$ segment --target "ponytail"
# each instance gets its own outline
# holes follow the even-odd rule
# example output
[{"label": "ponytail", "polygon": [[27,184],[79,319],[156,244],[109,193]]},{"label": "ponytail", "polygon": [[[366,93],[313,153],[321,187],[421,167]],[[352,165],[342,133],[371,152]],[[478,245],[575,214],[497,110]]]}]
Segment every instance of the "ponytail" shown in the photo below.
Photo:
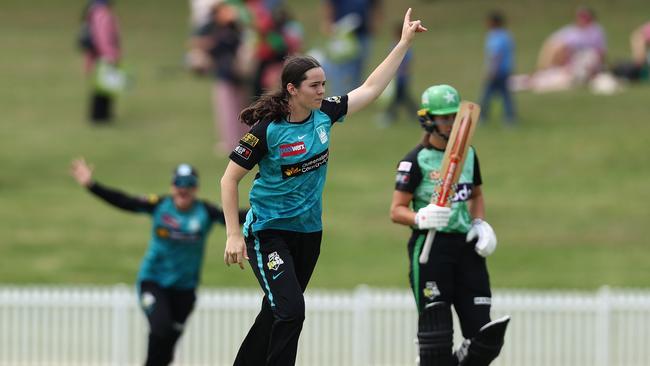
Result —
[{"label": "ponytail", "polygon": [[243,109],[239,116],[239,121],[247,125],[251,126],[261,121],[274,121],[279,120],[289,115],[288,93],[287,93],[286,89],[279,89],[272,92],[267,92],[245,109]]}]

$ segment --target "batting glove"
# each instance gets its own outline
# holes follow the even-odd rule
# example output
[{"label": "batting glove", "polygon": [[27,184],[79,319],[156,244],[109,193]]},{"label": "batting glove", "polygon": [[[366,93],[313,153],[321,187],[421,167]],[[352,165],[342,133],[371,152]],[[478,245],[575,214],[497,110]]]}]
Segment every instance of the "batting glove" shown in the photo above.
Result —
[{"label": "batting glove", "polygon": [[451,212],[451,209],[448,207],[444,207],[438,206],[434,204],[430,204],[418,210],[415,217],[415,223],[418,229],[423,230],[428,230],[437,228],[441,228],[447,226]]},{"label": "batting glove", "polygon": [[495,251],[497,244],[497,239],[493,228],[486,222],[481,219],[473,219],[471,228],[466,237],[466,241],[468,242],[478,237],[478,241],[475,245],[475,250],[480,256],[485,257],[489,256]]}]

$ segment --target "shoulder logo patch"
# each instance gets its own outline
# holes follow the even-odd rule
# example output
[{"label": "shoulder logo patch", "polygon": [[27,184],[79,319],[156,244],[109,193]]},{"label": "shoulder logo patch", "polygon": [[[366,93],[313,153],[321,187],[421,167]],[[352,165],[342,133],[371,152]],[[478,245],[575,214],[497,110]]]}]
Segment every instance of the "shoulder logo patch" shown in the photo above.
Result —
[{"label": "shoulder logo patch", "polygon": [[399,162],[398,171],[403,172],[410,172],[412,166],[412,162],[406,161],[401,161],[400,164]]},{"label": "shoulder logo patch", "polygon": [[252,153],[252,150],[240,144],[236,148],[235,146],[234,152],[238,155],[244,159],[248,160]]},{"label": "shoulder logo patch", "polygon": [[246,133],[241,139],[241,142],[245,143],[252,147],[254,147],[258,144],[259,140],[259,138],[254,135],[250,133]]},{"label": "shoulder logo patch", "polygon": [[325,98],[325,100],[338,104],[341,102],[341,96],[333,96]]}]

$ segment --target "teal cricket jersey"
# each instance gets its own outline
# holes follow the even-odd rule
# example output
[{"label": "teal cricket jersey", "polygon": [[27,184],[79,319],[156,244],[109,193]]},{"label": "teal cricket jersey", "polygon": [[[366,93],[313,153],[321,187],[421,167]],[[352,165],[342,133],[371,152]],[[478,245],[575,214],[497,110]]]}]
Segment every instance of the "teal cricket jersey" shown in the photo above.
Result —
[{"label": "teal cricket jersey", "polygon": [[276,121],[262,121],[254,125],[249,132],[240,140],[239,144],[230,155],[230,159],[249,171],[257,164],[259,169],[250,192],[250,208],[244,227],[244,234],[266,229],[275,229],[309,233],[322,230],[322,193],[326,178],[331,128],[335,122],[342,122],[347,110],[347,96],[326,98],[319,109],[313,110],[308,118],[302,122],[290,123],[284,119]]},{"label": "teal cricket jersey", "polygon": [[[422,145],[419,145],[409,153],[398,163],[395,190],[406,192],[413,194],[412,206],[415,212],[430,203],[433,192],[441,183],[440,172],[444,151],[433,148],[426,148]],[[467,233],[471,226],[472,217],[469,212],[467,202],[471,197],[474,186],[481,186],[482,180],[478,158],[474,149],[470,147],[468,151],[458,183],[455,188],[454,195],[451,200],[451,216],[447,226],[436,230],[443,232]]]},{"label": "teal cricket jersey", "polygon": [[131,196],[95,182],[89,189],[93,193],[108,203],[126,211],[150,214],[153,220],[150,242],[138,273],[138,281],[152,281],[165,288],[184,289],[195,289],[199,283],[205,248],[208,235],[214,223],[226,224],[222,209],[202,200],[196,200],[188,211],[180,211],[176,207],[171,196],[161,196],[153,195],[141,197]]}]

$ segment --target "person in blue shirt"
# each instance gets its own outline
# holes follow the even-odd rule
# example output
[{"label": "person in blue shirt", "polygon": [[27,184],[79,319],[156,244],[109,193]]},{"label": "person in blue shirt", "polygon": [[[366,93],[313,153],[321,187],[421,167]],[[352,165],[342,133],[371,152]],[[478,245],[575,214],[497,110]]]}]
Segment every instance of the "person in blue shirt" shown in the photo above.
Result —
[{"label": "person in blue shirt", "polygon": [[516,121],[516,116],[514,104],[510,88],[509,89],[508,80],[513,71],[514,63],[514,42],[509,31],[505,27],[505,19],[501,12],[495,11],[489,14],[487,18],[487,25],[489,29],[485,42],[485,52],[486,74],[483,93],[481,100],[482,120],[486,121],[489,117],[490,103],[495,94],[500,94],[503,100],[504,120],[507,125],[513,125]]},{"label": "person in blue shirt", "polygon": [[[193,309],[196,298],[196,290],[199,283],[207,237],[214,223],[225,224],[223,211],[218,207],[207,202],[196,198],[198,187],[198,171],[188,164],[181,164],[173,171],[171,195],[154,195],[135,197],[104,185],[93,179],[93,170],[82,157],[72,162],[71,173],[74,179],[92,193],[113,206],[127,211],[151,215],[153,222],[149,246],[142,262],[137,281],[138,292],[140,305],[148,320],[150,328],[148,339],[146,366],[168,365],[172,362],[175,344],[181,335],[186,321]],[[241,210],[242,219],[246,212]]]},{"label": "person in blue shirt", "polygon": [[[394,76],[416,33],[426,31],[419,20],[410,21],[410,8],[404,18],[401,40],[362,85],[343,96],[325,97],[325,74],[319,62],[308,56],[296,56],[287,60],[283,68],[280,89],[264,95],[241,113],[240,120],[252,127],[233,151],[221,181],[222,194],[227,236],[224,260],[227,265],[236,263],[243,269],[243,260],[247,259],[265,294],[260,312],[240,348],[235,360],[234,365],[274,365],[289,366],[295,364],[298,341],[305,315],[304,292],[315,267],[319,255],[322,233],[322,192],[326,177],[331,129],[347,115],[363,109],[379,96]],[[250,207],[242,233],[239,227],[237,211],[239,181],[257,165],[259,169],[250,192]]]},{"label": "person in blue shirt", "polygon": [[355,44],[354,51],[345,53],[337,56],[329,55],[323,66],[330,77],[330,91],[336,95],[340,95],[360,85],[364,75],[371,52],[374,34],[379,26],[382,10],[381,0],[322,0],[322,32],[329,37],[336,37],[336,33],[340,31],[341,23],[349,22],[354,25],[346,25],[353,28],[351,35]]}]

